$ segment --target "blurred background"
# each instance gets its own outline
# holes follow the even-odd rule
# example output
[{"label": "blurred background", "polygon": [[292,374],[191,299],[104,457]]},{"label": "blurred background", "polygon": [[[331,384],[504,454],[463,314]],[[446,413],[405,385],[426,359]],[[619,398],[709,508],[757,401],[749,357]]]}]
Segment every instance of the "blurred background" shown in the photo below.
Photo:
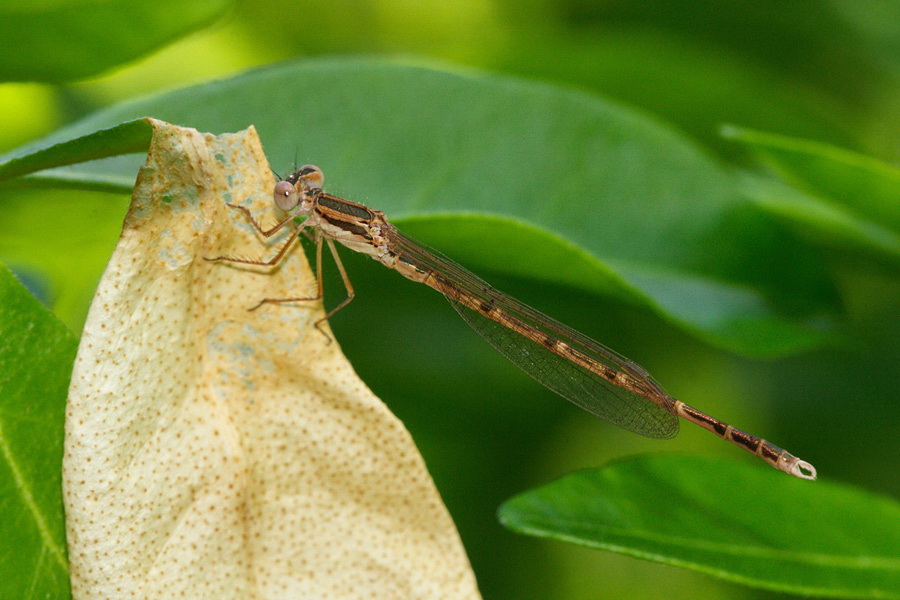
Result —
[{"label": "blurred background", "polygon": [[[719,133],[725,123],[834,144],[896,165],[900,157],[900,10],[893,0],[811,0],[804,2],[745,0],[521,0],[395,0],[311,1],[248,0],[225,4],[209,18],[173,35],[171,43],[144,51],[100,73],[73,74],[69,81],[0,83],[0,152],[15,148],[105,106],[288,59],[349,54],[446,62],[580,89],[628,105],[683,132],[717,160],[736,169],[755,169],[754,161]],[[479,342],[437,293],[387,275],[369,259],[343,254],[358,296],[331,326],[360,375],[410,428],[459,528],[485,598],[769,598],[773,596],[676,568],[509,533],[495,521],[495,509],[507,497],[576,469],[597,466],[626,455],[647,452],[739,452],[689,425],[675,441],[658,443],[600,423],[545,392]],[[484,273],[492,283],[540,308],[645,365],[671,391],[703,410],[772,440],[815,464],[822,475],[896,497],[899,492],[897,423],[900,293],[896,270],[837,255],[822,256],[841,295],[840,343],[799,354],[759,360],[723,351],[635,307],[575,291]],[[50,191],[5,194],[0,221],[0,257],[78,334],[94,287],[114,245],[129,198],[114,194],[68,193],[62,202]],[[441,350],[424,373],[418,358],[428,348],[409,339],[441,339]],[[92,227],[72,227],[63,212],[78,212]],[[325,289],[342,289],[332,270]],[[352,339],[360,329],[368,332],[365,342]],[[402,317],[391,309],[403,297]]]},{"label": "blurred background", "polygon": [[137,95],[232,74],[239,70],[297,57],[340,54],[399,55],[445,59],[454,63],[550,81],[589,90],[640,108],[676,125],[718,153],[732,159],[734,150],[717,136],[720,124],[727,123],[821,140],[891,160],[900,158],[899,45],[896,3],[886,0],[813,0],[802,3],[742,0],[692,0],[685,2],[609,0],[464,0],[452,2],[394,0],[308,1],[248,0],[234,3],[220,2],[225,12],[206,26],[126,64],[64,86],[5,84],[1,100],[5,115],[14,110],[23,117],[5,122],[0,139],[4,151],[98,108]]}]

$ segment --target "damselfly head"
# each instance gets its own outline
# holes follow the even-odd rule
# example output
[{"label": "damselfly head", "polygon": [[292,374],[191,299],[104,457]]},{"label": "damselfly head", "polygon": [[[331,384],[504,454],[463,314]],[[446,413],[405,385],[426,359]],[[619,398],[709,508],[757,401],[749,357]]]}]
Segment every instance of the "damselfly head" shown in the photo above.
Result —
[{"label": "damselfly head", "polygon": [[[286,179],[278,182],[274,189],[274,197],[277,207],[286,212],[292,211],[306,199],[311,191],[321,188],[324,183],[324,176],[321,170],[313,165],[306,165],[296,170]],[[306,213],[312,206],[302,206],[301,209]]]}]

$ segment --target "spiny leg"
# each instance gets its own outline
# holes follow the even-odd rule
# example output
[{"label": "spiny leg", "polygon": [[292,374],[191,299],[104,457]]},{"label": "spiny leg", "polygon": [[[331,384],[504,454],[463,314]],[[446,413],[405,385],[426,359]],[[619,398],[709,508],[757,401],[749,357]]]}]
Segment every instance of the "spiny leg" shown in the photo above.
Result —
[{"label": "spiny leg", "polygon": [[324,290],[322,274],[322,236],[317,231],[316,240],[316,268],[317,292],[315,296],[311,297],[273,298],[266,298],[248,310],[253,311],[259,308],[265,304],[280,304],[294,302],[316,301],[322,299]]},{"label": "spiny leg", "polygon": [[[340,258],[332,239],[325,238],[336,265],[339,271],[347,293],[347,297],[342,302],[332,309],[325,315],[315,323],[315,326],[321,330],[319,326],[322,322],[327,320],[350,303],[355,298],[355,292]],[[318,267],[321,268],[320,262]]]},{"label": "spiny leg", "polygon": [[[261,266],[273,266],[281,260],[293,242],[301,232],[307,233],[302,225],[292,232],[286,241],[281,247],[273,258],[267,261],[261,261],[248,259],[244,259],[225,256],[220,256],[213,258],[205,258],[203,259],[212,262],[216,262],[220,261]],[[275,227],[280,227],[287,221],[283,221]],[[265,236],[265,232],[259,231],[263,233]]]},{"label": "spiny leg", "polygon": [[[245,259],[241,259],[227,256],[220,256],[213,258],[204,258],[208,261],[215,262],[221,261],[262,266],[271,266],[277,263],[282,257],[293,240],[296,236],[298,232],[294,232],[271,261],[258,261]],[[266,238],[270,238],[274,235],[294,219],[293,214],[287,217],[268,230],[263,229],[246,207],[229,203],[226,206],[239,210],[244,214],[256,231]],[[312,239],[301,224],[297,229],[302,231],[307,238]]]},{"label": "spiny leg", "polygon": [[[339,304],[314,323],[315,327],[331,342],[331,336],[321,328],[321,324],[345,307],[355,298],[355,292],[334,244],[333,239],[325,238],[345,286],[347,297]],[[322,270],[322,237],[319,233],[317,242],[316,265],[318,291],[316,296],[311,298],[292,298],[272,299],[268,298],[263,300],[251,310],[254,310],[267,303],[280,304],[292,302],[297,302],[319,300],[323,297],[324,289]]]},{"label": "spiny leg", "polygon": [[268,238],[275,234],[287,224],[293,220],[294,216],[290,215],[278,223],[270,229],[264,230],[254,218],[247,208],[239,205],[227,204],[227,206],[237,209],[244,213],[244,214],[253,226],[262,236]]}]

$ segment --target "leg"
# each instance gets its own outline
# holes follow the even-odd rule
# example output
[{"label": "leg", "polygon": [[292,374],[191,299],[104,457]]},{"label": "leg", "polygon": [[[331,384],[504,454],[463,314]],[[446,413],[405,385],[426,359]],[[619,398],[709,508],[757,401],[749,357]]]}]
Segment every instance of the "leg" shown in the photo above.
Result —
[{"label": "leg", "polygon": [[327,320],[350,303],[355,296],[355,292],[335,247],[332,239],[326,238],[329,248],[337,266],[346,290],[347,296],[341,303],[331,310],[324,316],[315,323],[317,329],[320,323]]},{"label": "leg", "polygon": [[317,301],[322,299],[324,290],[322,274],[322,237],[320,233],[316,240],[316,264],[317,292],[314,297],[306,297],[280,298],[276,299],[270,298],[266,298],[262,300],[256,305],[248,310],[253,311],[265,304],[280,304],[292,302]]},{"label": "leg", "polygon": [[[213,258],[205,258],[203,259],[212,262],[217,262],[221,261],[228,262],[245,264],[263,266],[272,266],[278,263],[283,257],[292,243],[297,237],[301,231],[308,234],[302,224],[291,234],[273,258],[268,261],[260,261],[248,259],[243,259],[224,256],[220,256]],[[276,227],[280,228],[288,220],[280,222]],[[259,231],[263,233],[265,236],[265,232]]]},{"label": "leg", "polygon": [[249,210],[245,207],[233,204],[229,204],[227,206],[237,209],[243,212],[255,229],[266,238],[268,238],[275,234],[289,222],[293,220],[294,216],[290,215],[283,220],[279,222],[269,230],[264,230],[253,217]]},{"label": "leg", "polygon": [[[342,278],[348,296],[338,305],[314,323],[315,327],[331,342],[331,337],[321,328],[321,324],[349,304],[355,296],[355,292],[340,258],[333,241],[329,238],[325,238]],[[316,265],[318,290],[316,297],[306,298],[265,299],[250,310],[254,310],[267,303],[278,304],[293,302],[320,300],[323,296],[322,259],[322,237],[319,233],[317,243]]]}]

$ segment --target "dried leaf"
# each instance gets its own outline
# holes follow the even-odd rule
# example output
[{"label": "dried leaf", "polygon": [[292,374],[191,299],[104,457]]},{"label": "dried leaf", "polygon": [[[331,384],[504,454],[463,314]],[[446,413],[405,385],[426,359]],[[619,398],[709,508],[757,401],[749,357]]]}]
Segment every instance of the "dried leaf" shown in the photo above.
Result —
[{"label": "dried leaf", "polygon": [[275,219],[269,207],[273,180],[254,129],[218,137],[153,121],[155,136],[146,165],[142,168],[120,241],[96,293],[80,345],[68,401],[64,471],[64,489],[74,598],[116,598],[479,598],[476,584],[456,530],[406,429],[357,377],[336,344],[311,325],[323,315],[320,302],[265,306],[248,312],[260,299],[311,295],[316,285],[301,251],[292,252],[279,268],[269,270],[203,261],[211,256],[272,256],[282,236],[265,245],[245,218],[224,203],[242,203],[267,225]]}]

